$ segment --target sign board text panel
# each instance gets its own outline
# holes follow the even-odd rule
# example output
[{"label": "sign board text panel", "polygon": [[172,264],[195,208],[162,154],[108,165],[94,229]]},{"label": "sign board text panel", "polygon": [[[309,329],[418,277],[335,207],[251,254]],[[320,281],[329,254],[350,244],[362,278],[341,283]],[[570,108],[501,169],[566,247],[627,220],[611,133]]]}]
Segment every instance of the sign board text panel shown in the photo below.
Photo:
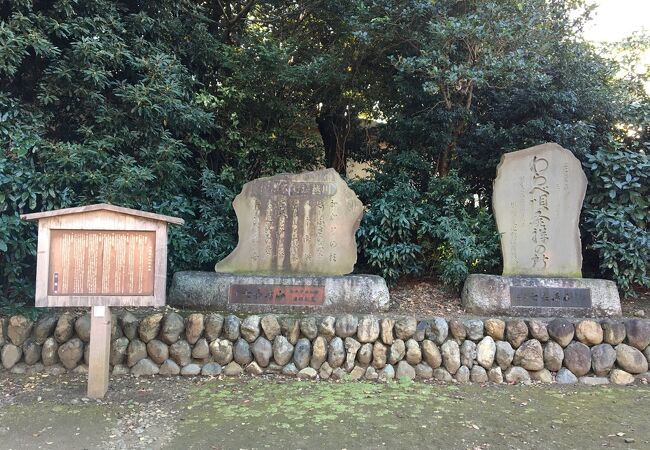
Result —
[{"label": "sign board text panel", "polygon": [[156,231],[65,230],[52,229],[50,233],[50,259],[48,279],[48,295],[59,296],[91,296],[95,295],[110,296],[126,295],[131,296],[151,296],[154,292]]}]

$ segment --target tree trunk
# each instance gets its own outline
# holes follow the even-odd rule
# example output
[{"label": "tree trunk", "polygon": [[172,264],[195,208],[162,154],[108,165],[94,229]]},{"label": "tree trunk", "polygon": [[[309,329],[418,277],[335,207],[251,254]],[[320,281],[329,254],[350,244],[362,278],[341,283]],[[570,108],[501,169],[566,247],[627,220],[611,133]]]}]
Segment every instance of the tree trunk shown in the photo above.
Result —
[{"label": "tree trunk", "polygon": [[346,145],[350,129],[350,124],[345,115],[333,113],[319,116],[316,120],[323,142],[325,154],[325,163],[327,168],[334,168],[341,176],[346,176],[346,166],[347,158]]},{"label": "tree trunk", "polygon": [[445,177],[449,174],[451,167],[451,161],[455,154],[459,138],[463,135],[467,126],[466,121],[462,120],[457,122],[453,129],[452,134],[451,141],[446,145],[438,156],[436,169],[438,177]]},{"label": "tree trunk", "polygon": [[445,177],[449,174],[450,166],[450,158],[455,148],[455,139],[446,146],[443,149],[439,155],[437,161],[437,173],[438,177]]}]

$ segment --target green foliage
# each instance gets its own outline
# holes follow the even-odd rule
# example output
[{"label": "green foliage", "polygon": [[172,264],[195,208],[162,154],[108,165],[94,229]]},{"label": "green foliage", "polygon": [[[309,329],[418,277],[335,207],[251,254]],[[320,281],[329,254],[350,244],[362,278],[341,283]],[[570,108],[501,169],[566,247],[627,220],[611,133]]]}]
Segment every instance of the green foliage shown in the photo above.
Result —
[{"label": "green foliage", "polygon": [[19,220],[23,213],[101,202],[183,217],[187,225],[170,228],[169,271],[210,268],[236,245],[236,219],[230,203],[245,182],[264,175],[313,169],[326,164],[342,172],[349,157],[378,168],[371,179],[352,183],[368,208],[359,233],[360,262],[393,281],[404,275],[437,275],[447,283],[460,284],[468,272],[496,270],[501,262],[489,202],[496,165],[502,153],[553,140],[574,152],[585,164],[591,180],[583,225],[585,240],[600,256],[600,268],[629,292],[634,284],[647,284],[647,175],[642,174],[650,127],[650,103],[643,87],[649,73],[632,73],[641,51],[650,45],[647,36],[637,35],[617,45],[618,59],[605,55],[580,37],[590,12],[582,0],[425,1],[367,0],[314,2],[310,0],[236,0],[229,2],[115,2],[103,0],[43,2],[11,0],[0,9],[0,249],[0,302],[29,303],[33,295],[36,242],[35,225]]},{"label": "green foliage", "polygon": [[395,71],[395,101],[387,104],[388,119],[383,136],[398,151],[417,151],[431,161],[432,173],[444,174],[452,167],[475,188],[490,191],[495,168],[502,153],[545,142],[556,142],[580,156],[593,151],[604,143],[603,134],[612,129],[628,103],[622,93],[628,91],[614,77],[618,70],[616,63],[599,55],[593,47],[582,39],[580,29],[588,16],[570,12],[582,2],[550,2],[543,0],[516,0],[469,2],[441,0],[426,8],[427,22],[415,32],[401,30],[413,38],[413,46],[398,49],[390,55]]},{"label": "green foliage", "polygon": [[[174,269],[200,266],[207,256],[202,251],[202,258],[188,243],[199,241],[204,233],[211,237],[217,232],[205,231],[201,207],[207,200],[200,189],[215,190],[209,183],[199,184],[198,176],[207,166],[206,154],[212,150],[206,139],[214,127],[212,114],[195,101],[197,82],[182,61],[192,56],[179,50],[172,28],[181,27],[189,40],[194,33],[202,35],[201,21],[208,21],[199,14],[181,24],[164,4],[153,10],[142,8],[129,9],[113,2],[99,0],[79,3],[64,2],[34,9],[31,2],[14,2],[4,13],[0,36],[5,57],[0,64],[0,143],[4,150],[0,163],[0,191],[2,214],[0,222],[0,268],[2,280],[0,300],[29,303],[33,295],[36,238],[34,225],[20,220],[19,214],[76,205],[101,202],[187,217],[190,227],[172,231],[177,236],[182,255],[172,245],[170,267]],[[184,4],[186,14],[196,12],[194,5]],[[222,253],[231,244],[222,239],[219,243]]]},{"label": "green foliage", "polygon": [[11,300],[26,303],[34,295],[33,282],[35,274],[34,256],[36,252],[36,225],[20,220],[20,214],[24,212],[64,207],[69,204],[70,189],[59,185],[54,175],[39,171],[36,160],[40,157],[41,149],[42,117],[37,114],[27,114],[19,108],[17,102],[0,93],[0,141],[5,149],[3,158],[0,158],[0,280],[0,304],[6,304]]},{"label": "green foliage", "polygon": [[20,301],[14,301],[4,298],[0,298],[0,316],[6,316],[21,315],[33,321],[37,321],[38,317],[45,313],[44,309],[37,308],[30,304]]},{"label": "green foliage", "polygon": [[464,181],[453,172],[446,178],[433,178],[426,193],[428,207],[426,213],[430,220],[423,223],[419,234],[428,242],[428,254],[430,255],[432,268],[436,271],[443,282],[455,285],[461,285],[469,273],[492,272],[500,266],[500,249],[494,219],[486,208],[476,205],[478,199],[473,196]]},{"label": "green foliage", "polygon": [[[422,252],[422,246],[419,242],[419,230],[423,217],[424,210],[421,196],[408,181],[401,180],[397,182],[394,186],[379,197],[374,197],[368,205],[359,229],[357,235],[362,259],[372,268],[389,281],[394,281],[407,274],[420,275],[424,270],[425,263]],[[374,188],[369,186],[358,186],[353,185],[353,189],[361,192]],[[365,181],[358,184],[372,183],[372,181]]]},{"label": "green foliage", "polygon": [[498,239],[491,214],[484,208],[476,206],[473,198],[464,182],[454,173],[444,178],[432,178],[424,192],[419,192],[407,177],[392,181],[378,173],[373,179],[354,182],[353,186],[368,204],[358,235],[362,260],[392,283],[405,275],[437,275],[443,282],[459,286],[470,272],[493,271],[500,263]]},{"label": "green foliage", "polygon": [[604,273],[609,274],[626,294],[634,295],[634,285],[650,286],[650,233],[647,228],[650,223],[650,162],[647,153],[626,151],[613,145],[611,149],[600,149],[595,153],[587,156],[584,165],[589,174],[589,187],[585,204],[586,217],[585,226],[590,236],[591,242],[590,246],[597,251],[600,257],[600,266]]}]

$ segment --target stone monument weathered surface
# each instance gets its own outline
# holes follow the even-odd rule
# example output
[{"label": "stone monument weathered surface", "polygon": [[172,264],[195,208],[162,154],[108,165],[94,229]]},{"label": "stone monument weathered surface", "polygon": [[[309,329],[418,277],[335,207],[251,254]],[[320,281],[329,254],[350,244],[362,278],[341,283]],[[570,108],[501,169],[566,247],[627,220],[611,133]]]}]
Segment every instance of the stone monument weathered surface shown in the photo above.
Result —
[{"label": "stone monument weathered surface", "polygon": [[493,207],[501,242],[504,267],[503,276],[522,275],[548,277],[581,277],[582,258],[579,225],[579,219],[587,184],[586,177],[577,158],[569,151],[556,144],[549,143],[505,154],[497,168],[497,176],[494,182]]},{"label": "stone monument weathered surface", "polygon": [[616,285],[608,280],[581,279],[582,264],[579,219],[587,184],[586,177],[577,158],[569,151],[556,144],[548,143],[522,150],[504,154],[497,169],[493,195],[493,208],[501,241],[503,261],[503,276],[483,275],[471,275],[467,278],[462,293],[463,304],[470,313],[485,314],[556,316],[609,316],[621,314],[620,302]]},{"label": "stone monument weathered surface", "polygon": [[283,174],[254,180],[245,184],[241,192],[235,199],[233,204],[238,220],[239,243],[228,257],[216,264],[215,271],[221,272],[275,275],[344,275],[352,272],[357,256],[355,236],[363,213],[363,204],[333,168],[298,174]]},{"label": "stone monument weathered surface", "polygon": [[388,290],[384,278],[367,275],[346,275],[353,271],[357,253],[355,237],[363,212],[363,204],[333,168],[298,174],[283,174],[255,180],[246,184],[233,203],[238,220],[239,240],[236,249],[227,257],[215,265],[216,272],[176,272],[172,281],[169,303],[177,307],[261,312],[274,311],[373,312],[387,310],[389,303]]}]

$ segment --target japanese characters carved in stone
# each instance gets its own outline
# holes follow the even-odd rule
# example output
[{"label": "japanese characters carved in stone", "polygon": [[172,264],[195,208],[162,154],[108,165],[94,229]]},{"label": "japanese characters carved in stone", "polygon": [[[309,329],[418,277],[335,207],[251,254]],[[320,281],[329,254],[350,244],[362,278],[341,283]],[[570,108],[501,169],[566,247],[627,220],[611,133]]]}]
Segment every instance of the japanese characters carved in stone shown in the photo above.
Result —
[{"label": "japanese characters carved in stone", "polygon": [[271,177],[258,179],[245,184],[241,192],[235,199],[233,204],[238,220],[239,241],[235,250],[223,260],[217,263],[215,268],[216,272],[249,273],[271,275],[343,275],[352,272],[357,256],[355,236],[363,213],[363,204],[333,168],[299,174],[282,174]]},{"label": "japanese characters carved in stone", "polygon": [[497,169],[497,177],[494,183],[493,206],[500,237],[504,265],[503,276],[519,275],[552,277],[581,277],[582,256],[579,228],[579,217],[586,190],[587,180],[580,163],[571,152],[556,144],[550,143],[504,154]]}]

